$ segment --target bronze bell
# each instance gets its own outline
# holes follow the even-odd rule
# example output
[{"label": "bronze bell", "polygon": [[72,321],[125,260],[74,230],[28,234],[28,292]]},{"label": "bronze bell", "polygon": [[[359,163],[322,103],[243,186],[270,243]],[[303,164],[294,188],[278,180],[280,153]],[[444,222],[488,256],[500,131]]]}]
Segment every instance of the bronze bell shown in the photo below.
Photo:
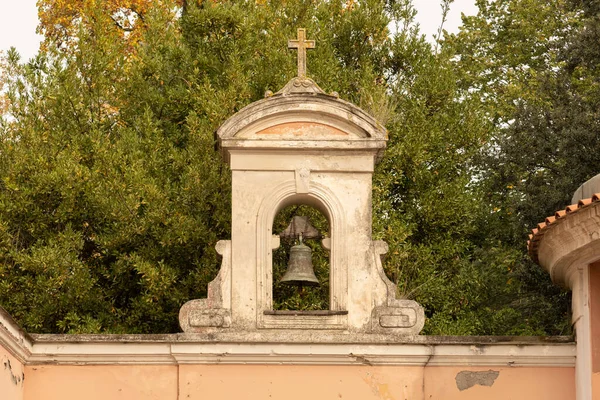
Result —
[{"label": "bronze bell", "polygon": [[280,282],[292,285],[305,286],[318,286],[319,282],[315,275],[312,262],[312,252],[310,248],[302,243],[302,235],[300,235],[300,243],[294,246],[290,250],[290,255],[288,267],[286,272]]}]

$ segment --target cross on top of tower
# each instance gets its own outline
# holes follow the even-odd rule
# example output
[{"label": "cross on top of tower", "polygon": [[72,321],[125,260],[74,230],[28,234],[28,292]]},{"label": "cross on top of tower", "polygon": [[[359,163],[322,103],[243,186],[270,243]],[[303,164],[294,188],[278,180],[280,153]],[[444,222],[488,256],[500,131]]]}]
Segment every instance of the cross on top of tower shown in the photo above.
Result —
[{"label": "cross on top of tower", "polygon": [[294,39],[288,40],[288,48],[293,49],[298,49],[298,77],[306,77],[306,49],[315,49],[315,40],[306,40],[306,28],[298,28],[297,32],[298,38]]}]

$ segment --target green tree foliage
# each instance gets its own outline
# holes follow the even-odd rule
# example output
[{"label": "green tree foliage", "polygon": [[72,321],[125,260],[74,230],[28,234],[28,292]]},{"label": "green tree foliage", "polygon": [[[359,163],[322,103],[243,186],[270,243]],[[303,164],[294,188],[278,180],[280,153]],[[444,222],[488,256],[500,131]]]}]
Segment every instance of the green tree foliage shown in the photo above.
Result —
[{"label": "green tree foliage", "polygon": [[[537,96],[541,101],[521,101],[514,114],[514,122],[502,134],[502,150],[497,157],[498,170],[496,180],[513,187],[514,195],[524,199],[522,203],[513,200],[512,207],[530,227],[544,215],[551,215],[553,211],[564,207],[570,203],[572,194],[580,184],[600,172],[596,160],[600,147],[600,72],[597,67],[600,63],[600,2],[595,1],[579,2],[573,1],[566,5],[567,12],[578,13],[578,22],[565,36],[556,40],[553,45],[559,67],[539,74]],[[523,147],[530,150],[526,153],[522,151]]]},{"label": "green tree foliage", "polygon": [[480,220],[480,228],[487,238],[495,241],[494,247],[511,251],[514,262],[511,268],[520,285],[519,307],[538,325],[553,326],[556,333],[568,331],[563,316],[569,308],[568,293],[558,291],[545,274],[530,261],[523,246],[528,231],[547,216],[569,204],[572,194],[579,185],[599,172],[595,159],[600,141],[598,122],[600,74],[598,70],[599,6],[597,1],[569,1],[512,0],[508,1],[479,1],[480,14],[467,18],[460,34],[449,37],[444,44],[454,51],[457,69],[462,73],[460,85],[469,92],[466,97],[480,102],[490,122],[490,141],[483,147],[478,169],[481,173],[479,185],[486,193],[489,217]]},{"label": "green tree foliage", "polygon": [[[536,297],[537,306],[522,295],[532,274],[518,274],[523,254],[499,238],[503,229],[516,230],[512,219],[501,220],[490,206],[488,186],[481,184],[480,154],[497,132],[490,104],[485,75],[471,74],[456,61],[456,51],[446,43],[436,50],[418,33],[410,1],[334,1],[185,2],[182,10],[148,6],[137,40],[128,42],[105,9],[87,1],[85,25],[70,25],[72,51],[50,41],[41,55],[23,66],[14,51],[9,54],[7,77],[9,115],[1,121],[0,139],[0,303],[31,332],[177,332],[177,312],[184,301],[205,296],[207,283],[215,276],[219,264],[214,247],[216,240],[230,238],[230,173],[215,148],[214,132],[224,120],[268,91],[278,90],[296,74],[295,55],[286,50],[287,39],[295,37],[297,27],[306,27],[310,38],[317,40],[317,48],[309,53],[308,73],[326,91],[337,91],[341,97],[359,105],[385,124],[389,132],[388,148],[376,171],[373,192],[373,236],[391,244],[384,267],[398,286],[398,295],[415,299],[427,308],[426,334],[539,334],[559,332],[565,315],[543,293]],[[292,308],[321,308],[327,301],[326,289],[293,299]],[[287,225],[291,210],[284,210],[274,225]],[[327,262],[322,253],[315,261],[319,274]],[[464,63],[480,69],[485,56]],[[285,253],[277,263],[285,264]]]},{"label": "green tree foliage", "polygon": [[390,136],[386,156],[379,165],[374,185],[375,231],[391,245],[386,265],[388,273],[397,284],[400,295],[415,299],[426,307],[427,323],[424,332],[430,334],[480,334],[531,333],[532,327],[518,321],[522,316],[512,303],[518,292],[518,282],[511,280],[510,269],[512,262],[510,255],[496,249],[484,240],[484,232],[479,231],[478,222],[486,216],[483,194],[473,182],[474,159],[490,133],[478,103],[464,98],[457,84],[457,74],[450,62],[450,53],[422,53],[413,75],[401,85],[392,85],[391,102],[396,106],[388,125]]},{"label": "green tree foliage", "polygon": [[468,89],[471,97],[476,97],[485,105],[488,118],[499,127],[513,119],[515,108],[523,101],[541,101],[537,89],[540,84],[538,76],[559,66],[555,45],[556,41],[568,34],[578,22],[576,14],[567,10],[565,5],[568,0],[475,0],[479,10],[478,15],[465,17],[459,34],[446,36],[443,45],[456,55],[455,66],[460,73],[461,88]]},{"label": "green tree foliage", "polygon": [[174,16],[162,13],[153,16],[153,28],[135,57],[127,59],[121,42],[107,29],[110,22],[99,12],[91,29],[80,30],[77,48],[67,53],[51,49],[24,66],[18,64],[16,53],[10,53],[11,80],[9,84],[12,118],[4,119],[0,152],[2,181],[0,206],[1,224],[0,302],[28,329],[35,332],[160,332],[177,330],[177,310],[186,299],[205,295],[206,283],[215,273],[218,264],[214,244],[229,233],[228,173],[214,149],[213,132],[218,123],[209,116],[220,108],[231,109],[234,98],[212,97],[209,90],[195,91],[198,82],[188,50],[184,48]]}]

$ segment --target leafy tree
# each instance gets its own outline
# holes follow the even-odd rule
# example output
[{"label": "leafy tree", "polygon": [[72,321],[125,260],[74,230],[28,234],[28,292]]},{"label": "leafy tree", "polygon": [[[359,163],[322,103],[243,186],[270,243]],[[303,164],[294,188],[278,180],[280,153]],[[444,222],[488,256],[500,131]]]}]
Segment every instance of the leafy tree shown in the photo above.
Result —
[{"label": "leafy tree", "polygon": [[560,63],[557,56],[555,43],[569,33],[578,23],[577,13],[568,10],[565,5],[570,0],[475,0],[479,10],[477,15],[464,17],[462,25],[458,34],[446,36],[443,46],[456,55],[455,67],[460,73],[461,88],[468,89],[471,97],[478,98],[486,107],[487,117],[500,128],[511,121],[516,107],[524,101],[544,101],[538,98],[539,75],[558,67]]},{"label": "leafy tree", "polygon": [[3,51],[0,51],[0,115],[4,115],[7,111],[8,107],[8,97],[4,91],[6,85],[7,77],[7,71],[8,67],[6,55]]},{"label": "leafy tree", "polygon": [[[425,306],[428,319],[424,332],[430,334],[529,334],[540,327],[526,322],[521,311],[515,308],[512,299],[518,296],[519,282],[510,276],[513,263],[511,251],[496,248],[486,240],[486,232],[480,229],[479,222],[488,216],[483,193],[474,182],[475,160],[483,144],[488,140],[489,127],[477,99],[466,99],[457,83],[457,72],[452,66],[451,53],[444,51],[437,54],[422,49],[418,62],[412,65],[412,74],[402,85],[394,86],[390,102],[396,105],[388,126],[390,137],[385,156],[378,168],[374,187],[375,231],[391,245],[386,265],[388,272],[396,282],[401,295],[414,298]],[[408,48],[407,54],[416,54],[415,48]]]},{"label": "leafy tree", "polygon": [[[93,25],[79,29],[77,47],[66,53],[53,46],[26,65],[20,65],[15,51],[8,55],[13,72],[9,80],[10,112],[12,119],[3,120],[1,158],[2,184],[0,205],[2,249],[0,300],[31,332],[161,332],[177,330],[176,311],[185,300],[204,295],[205,284],[218,266],[214,246],[218,238],[228,235],[229,218],[227,188],[229,175],[213,149],[212,125],[201,114],[206,107],[190,108],[188,79],[193,75],[193,69],[181,70],[177,62],[185,53],[178,41],[180,37],[175,16],[158,12],[152,18],[152,27],[136,59],[126,59],[123,41],[115,41],[110,20],[102,13],[97,14]],[[161,45],[150,50],[152,40]],[[186,114],[179,110],[188,106]]]},{"label": "leafy tree", "polygon": [[77,46],[78,40],[78,33],[82,26],[87,27],[93,26],[100,15],[107,28],[111,29],[116,36],[129,42],[133,45],[141,38],[146,27],[145,16],[150,13],[151,9],[159,7],[165,11],[172,10],[183,2],[175,0],[162,0],[158,1],[148,0],[41,0],[37,2],[40,24],[37,31],[45,36],[45,40],[41,47],[52,46],[58,46],[64,49],[71,49]]},{"label": "leafy tree", "polygon": [[598,150],[598,71],[598,4],[594,1],[513,1],[479,1],[480,15],[465,18],[465,25],[459,34],[448,38],[444,44],[455,51],[457,68],[463,71],[460,85],[468,91],[467,97],[478,100],[489,118],[491,130],[490,141],[483,149],[478,168],[481,172],[479,184],[486,193],[489,216],[480,221],[481,230],[498,248],[511,249],[515,261],[512,267],[514,278],[520,283],[518,307],[538,326],[554,326],[553,332],[568,332],[567,321],[563,316],[569,309],[568,294],[553,286],[545,273],[528,259],[523,245],[528,231],[547,216],[569,204],[572,194],[579,185],[599,172],[593,159]]},{"label": "leafy tree", "polygon": [[[580,16],[578,22],[566,36],[556,41],[555,46],[559,68],[540,73],[538,95],[542,102],[523,101],[516,109],[514,123],[506,131],[505,143],[497,158],[500,165],[498,180],[502,180],[524,199],[523,205],[513,201],[513,207],[530,227],[544,214],[549,215],[569,204],[573,193],[580,184],[600,172],[595,156],[600,149],[599,109],[600,103],[600,72],[597,67],[600,62],[600,29],[598,25],[600,18],[598,1],[576,2],[568,3],[568,10]],[[523,147],[530,149],[527,156],[521,151]]]}]

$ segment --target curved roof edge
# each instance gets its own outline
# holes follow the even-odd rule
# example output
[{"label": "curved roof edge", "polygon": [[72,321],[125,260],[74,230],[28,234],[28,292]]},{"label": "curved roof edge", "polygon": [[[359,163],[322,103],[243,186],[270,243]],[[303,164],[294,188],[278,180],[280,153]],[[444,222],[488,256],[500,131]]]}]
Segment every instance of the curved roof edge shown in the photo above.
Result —
[{"label": "curved roof edge", "polygon": [[[580,200],[576,203],[556,212],[553,216],[549,216],[534,229],[532,230],[527,243],[528,251],[530,257],[549,272],[553,281],[566,286],[568,269],[579,252],[581,256],[586,256],[590,246],[600,249],[600,244],[597,227],[600,226],[600,193],[596,193],[592,197]],[[596,259],[600,256],[597,252]],[[544,243],[544,249],[540,249]]]},{"label": "curved roof edge", "polygon": [[327,94],[313,81],[307,78],[294,78],[281,90],[275,94],[268,93],[266,98],[250,104],[226,120],[217,131],[218,139],[233,139],[243,129],[257,122],[268,118],[291,113],[316,113],[349,123],[365,134],[363,138],[382,141],[387,141],[387,130],[373,117],[357,106],[349,102],[339,99],[337,93]]}]

